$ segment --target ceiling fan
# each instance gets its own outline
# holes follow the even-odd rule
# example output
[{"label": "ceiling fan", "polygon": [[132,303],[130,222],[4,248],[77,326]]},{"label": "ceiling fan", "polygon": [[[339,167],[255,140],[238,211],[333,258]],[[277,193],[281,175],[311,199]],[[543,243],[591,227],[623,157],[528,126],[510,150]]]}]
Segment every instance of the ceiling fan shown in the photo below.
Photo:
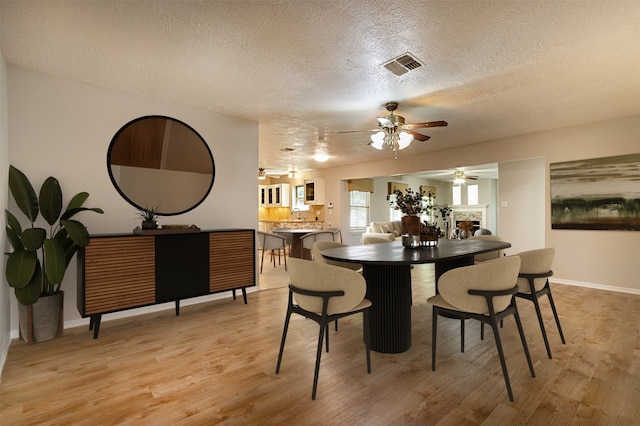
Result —
[{"label": "ceiling fan", "polygon": [[454,172],[454,181],[453,179],[454,184],[463,184],[468,180],[477,180],[479,176],[467,176],[463,170],[457,170],[455,171]]},{"label": "ceiling fan", "polygon": [[441,127],[449,125],[446,121],[437,121],[414,123],[405,123],[404,117],[393,114],[398,107],[398,102],[387,102],[385,106],[390,115],[382,117],[377,117],[378,125],[377,129],[353,131],[336,132],[341,134],[363,132],[377,132],[371,136],[371,142],[368,144],[377,149],[382,149],[385,143],[393,150],[397,160],[397,150],[406,148],[414,140],[425,141],[431,138],[413,130],[434,127]]}]

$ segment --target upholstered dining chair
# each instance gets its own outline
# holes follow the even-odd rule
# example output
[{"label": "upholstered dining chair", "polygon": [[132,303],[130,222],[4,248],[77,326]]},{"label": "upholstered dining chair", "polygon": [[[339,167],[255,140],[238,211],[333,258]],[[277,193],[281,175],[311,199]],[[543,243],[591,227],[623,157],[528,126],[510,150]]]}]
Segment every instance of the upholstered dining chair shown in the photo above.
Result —
[{"label": "upholstered dining chair", "polygon": [[283,236],[257,231],[258,248],[262,250],[260,269],[260,274],[263,271],[264,255],[266,251],[270,251],[272,261],[275,269],[276,266],[276,261],[275,256],[277,251],[278,260],[280,263],[280,250],[283,250],[285,270],[287,270],[286,247],[286,240]]},{"label": "upholstered dining chair", "polygon": [[[486,253],[478,254],[474,256],[474,262],[482,262],[496,259],[500,258],[504,256],[504,250],[498,250]],[[474,240],[495,241],[502,242],[503,240],[500,236],[483,234],[481,235],[475,235],[466,239],[469,240]]]},{"label": "upholstered dining chair", "polygon": [[507,390],[510,401],[514,400],[499,332],[498,321],[510,315],[514,316],[529,367],[531,377],[535,377],[534,369],[530,356],[517,308],[514,295],[518,290],[516,283],[520,266],[520,258],[516,256],[510,256],[469,266],[456,268],[446,272],[439,278],[438,285],[439,294],[428,299],[429,303],[433,305],[432,340],[432,370],[435,371],[436,363],[437,320],[439,315],[443,314],[464,320],[469,318],[478,320],[491,326],[493,332]]},{"label": "upholstered dining chair", "polygon": [[391,240],[384,238],[371,236],[369,237],[364,238],[363,243],[364,245],[370,244],[387,243],[391,242]]},{"label": "upholstered dining chair", "polygon": [[521,259],[518,282],[519,290],[516,294],[517,297],[532,301],[534,305],[540,326],[549,360],[552,356],[538,300],[542,295],[547,295],[550,305],[559,333],[562,343],[566,344],[565,340],[549,284],[548,277],[552,276],[551,267],[554,259],[555,249],[552,247],[522,252],[516,255]]},{"label": "upholstered dining chair", "polygon": [[316,261],[336,266],[344,267],[356,271],[361,269],[362,265],[357,263],[343,262],[326,259],[321,255],[322,251],[334,248],[347,247],[347,245],[336,241],[322,240],[316,242],[313,247],[312,251],[313,255],[313,260]]},{"label": "upholstered dining chair", "polygon": [[369,327],[369,309],[372,303],[365,298],[366,290],[366,283],[362,275],[349,269],[303,259],[291,258],[288,271],[290,279],[288,304],[275,374],[279,373],[285,345],[291,315],[295,313],[312,320],[319,324],[319,332],[312,392],[312,400],[316,395],[323,342],[326,337],[326,351],[329,352],[328,329],[328,323],[350,315],[363,313],[363,328],[367,367],[367,372],[371,373]]},{"label": "upholstered dining chair", "polygon": [[333,232],[333,241],[343,243],[342,235],[341,232],[340,228],[335,227],[333,228],[327,228],[326,230]]},{"label": "upholstered dining chair", "polygon": [[318,231],[310,232],[300,237],[300,239],[303,250],[306,249],[312,251],[314,244],[318,241],[334,241],[334,235],[333,231],[327,230],[320,230]]}]

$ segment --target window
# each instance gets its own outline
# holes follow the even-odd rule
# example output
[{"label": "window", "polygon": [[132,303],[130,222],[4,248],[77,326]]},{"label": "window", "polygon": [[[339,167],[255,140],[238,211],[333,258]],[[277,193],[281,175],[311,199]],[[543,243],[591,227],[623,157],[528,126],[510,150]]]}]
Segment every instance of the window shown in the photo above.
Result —
[{"label": "window", "polygon": [[297,208],[303,211],[309,211],[309,205],[305,204],[305,190],[304,185],[294,185],[293,190],[293,208]]},{"label": "window", "polygon": [[360,232],[364,231],[369,221],[369,213],[370,193],[353,190],[349,191],[350,201],[350,231]]},{"label": "window", "polygon": [[394,206],[395,206],[396,195],[393,194],[389,195],[390,207],[389,221],[399,221],[403,215],[403,214],[400,210],[396,210]]},{"label": "window", "polygon": [[459,185],[457,186],[453,186],[452,189],[452,197],[453,201],[452,204],[455,205],[461,205],[461,186]]},{"label": "window", "polygon": [[467,192],[468,200],[467,204],[470,205],[477,205],[478,203],[478,185],[469,185],[467,188]]}]

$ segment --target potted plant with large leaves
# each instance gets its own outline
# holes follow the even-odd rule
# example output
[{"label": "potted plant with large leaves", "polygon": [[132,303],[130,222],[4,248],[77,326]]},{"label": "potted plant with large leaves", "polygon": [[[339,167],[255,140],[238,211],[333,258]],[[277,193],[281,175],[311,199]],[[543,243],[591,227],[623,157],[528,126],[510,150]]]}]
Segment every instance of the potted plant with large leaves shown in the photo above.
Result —
[{"label": "potted plant with large leaves", "polygon": [[[7,224],[6,233],[13,251],[7,255],[6,276],[9,286],[14,288],[20,311],[20,333],[28,342],[48,340],[56,336],[61,330],[63,293],[60,289],[66,270],[73,256],[79,248],[89,244],[89,233],[81,222],[70,219],[82,211],[91,211],[102,214],[103,210],[99,208],[87,208],[82,206],[90,194],[82,191],[73,197],[63,212],[63,197],[59,182],[53,177],[47,178],[42,185],[38,195],[26,175],[11,164],[9,171],[9,188],[17,206],[29,221],[30,226],[23,228],[14,214],[6,210]],[[35,225],[39,214],[48,225],[48,229]],[[44,320],[43,328],[38,324],[38,320]],[[54,312],[44,312],[51,308]]]}]

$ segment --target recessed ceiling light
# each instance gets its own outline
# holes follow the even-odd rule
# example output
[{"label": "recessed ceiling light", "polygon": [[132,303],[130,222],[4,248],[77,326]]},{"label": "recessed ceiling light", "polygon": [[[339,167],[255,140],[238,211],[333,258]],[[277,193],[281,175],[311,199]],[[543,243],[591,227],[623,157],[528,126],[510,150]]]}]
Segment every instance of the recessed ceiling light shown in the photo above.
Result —
[{"label": "recessed ceiling light", "polygon": [[316,153],[313,157],[315,161],[320,162],[325,162],[331,157],[325,153]]}]

